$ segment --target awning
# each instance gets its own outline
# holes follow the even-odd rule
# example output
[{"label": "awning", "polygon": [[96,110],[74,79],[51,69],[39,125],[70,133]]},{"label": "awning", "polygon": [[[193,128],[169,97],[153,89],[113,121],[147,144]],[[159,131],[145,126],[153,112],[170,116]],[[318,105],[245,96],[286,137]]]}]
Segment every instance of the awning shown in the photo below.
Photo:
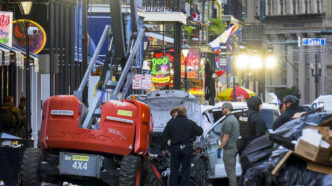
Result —
[{"label": "awning", "polygon": [[[15,56],[14,60],[17,67],[19,67],[22,69],[24,69],[24,60],[26,53],[24,50],[14,47],[10,47],[1,43],[0,44],[0,66],[9,66],[10,64],[11,58],[10,60],[11,54],[14,54]],[[38,55],[35,54],[31,52],[29,54],[30,57],[33,61],[35,72],[39,72],[39,60]]]},{"label": "awning", "polygon": [[154,38],[159,40],[163,40],[169,43],[174,43],[174,38],[169,37],[167,36],[163,36],[163,35],[152,32],[145,32],[145,36]]},{"label": "awning", "polygon": [[180,12],[143,12],[142,14],[144,18],[144,22],[178,22],[183,24],[186,25],[187,21],[187,17],[184,13]]}]

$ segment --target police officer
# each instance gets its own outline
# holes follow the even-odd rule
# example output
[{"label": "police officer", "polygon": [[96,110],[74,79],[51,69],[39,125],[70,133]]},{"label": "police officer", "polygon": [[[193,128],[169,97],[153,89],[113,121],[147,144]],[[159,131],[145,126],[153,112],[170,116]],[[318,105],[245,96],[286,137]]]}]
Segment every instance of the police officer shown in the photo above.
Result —
[{"label": "police officer", "polygon": [[254,96],[247,100],[247,105],[249,109],[248,112],[248,143],[252,141],[252,140],[261,136],[265,135],[268,130],[267,129],[266,124],[262,117],[260,116],[259,112],[261,111],[262,107],[262,101],[259,97],[255,96]]},{"label": "police officer", "polygon": [[14,106],[14,100],[12,96],[6,96],[3,104],[1,108],[1,127],[3,132],[18,136],[18,129],[21,125],[21,118],[19,109]]},{"label": "police officer", "polygon": [[193,149],[192,145],[194,137],[202,135],[203,129],[197,125],[194,121],[187,119],[187,110],[184,106],[180,106],[177,110],[178,114],[176,118],[169,121],[166,126],[163,133],[163,139],[162,143],[161,148],[162,153],[165,154],[168,139],[172,140],[171,141],[171,145],[170,149],[171,153],[171,162],[170,169],[171,167],[170,184],[172,186],[177,186],[178,182],[179,170],[181,164],[182,166],[182,177],[181,181],[180,186],[189,186],[190,176],[191,163],[193,156]]},{"label": "police officer", "polygon": [[304,108],[299,106],[299,102],[298,98],[292,95],[288,95],[283,98],[283,104],[285,105],[286,109],[286,111],[282,113],[276,121],[275,120],[272,127],[274,131],[275,130],[281,126],[285,123],[291,120],[291,119],[295,113],[307,111]]},{"label": "police officer", "polygon": [[223,160],[225,165],[225,169],[228,177],[229,179],[229,185],[232,186],[236,186],[237,184],[235,167],[236,165],[236,158],[237,152],[236,143],[238,139],[239,135],[239,123],[237,119],[231,112],[233,109],[233,107],[231,103],[224,103],[222,106],[222,111],[223,115],[226,115],[226,118],[223,123],[221,130],[221,145],[219,146],[218,153],[218,158],[220,158],[221,151],[223,148]]}]

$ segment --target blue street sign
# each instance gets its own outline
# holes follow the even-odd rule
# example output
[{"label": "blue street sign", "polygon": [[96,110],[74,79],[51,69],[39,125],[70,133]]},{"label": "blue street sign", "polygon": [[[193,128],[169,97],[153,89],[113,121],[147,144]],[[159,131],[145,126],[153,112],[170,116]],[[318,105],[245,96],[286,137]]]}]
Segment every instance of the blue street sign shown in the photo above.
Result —
[{"label": "blue street sign", "polygon": [[303,38],[302,41],[302,45],[305,46],[325,46],[326,42],[326,39],[324,38]]}]

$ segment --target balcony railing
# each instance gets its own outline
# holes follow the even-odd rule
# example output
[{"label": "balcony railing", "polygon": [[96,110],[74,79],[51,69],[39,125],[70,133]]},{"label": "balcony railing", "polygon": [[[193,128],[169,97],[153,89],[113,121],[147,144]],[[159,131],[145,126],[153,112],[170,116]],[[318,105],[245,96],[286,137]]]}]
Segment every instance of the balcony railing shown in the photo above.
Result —
[{"label": "balcony railing", "polygon": [[184,12],[185,10],[185,0],[143,0],[143,6],[142,8],[147,12]]}]

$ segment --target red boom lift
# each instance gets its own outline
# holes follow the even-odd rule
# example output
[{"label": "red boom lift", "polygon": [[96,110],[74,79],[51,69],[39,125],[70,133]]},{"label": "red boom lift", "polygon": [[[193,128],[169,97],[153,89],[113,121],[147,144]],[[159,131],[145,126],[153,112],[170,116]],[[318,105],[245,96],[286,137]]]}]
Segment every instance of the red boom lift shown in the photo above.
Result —
[{"label": "red boom lift", "polygon": [[[147,159],[153,125],[149,107],[143,103],[133,100],[123,100],[131,83],[134,72],[137,68],[137,58],[139,54],[139,49],[142,45],[144,31],[137,26],[137,18],[135,0],[131,0],[131,46],[125,46],[124,29],[121,10],[121,0],[110,0],[111,16],[111,26],[106,25],[104,31],[79,88],[74,94],[75,96],[68,95],[64,96],[54,96],[47,99],[44,103],[42,121],[39,139],[39,148],[27,148],[23,154],[21,170],[22,182],[25,186],[39,185],[43,182],[58,183],[65,181],[75,182],[100,181],[109,185],[132,186],[142,185],[143,162]],[[103,64],[103,70],[94,99],[87,109],[82,102],[82,94],[101,48],[107,37],[111,38],[105,60]],[[112,81],[114,73],[120,73],[116,70],[122,65],[121,75],[116,82]],[[106,89],[109,95],[110,101],[105,102],[104,95]],[[152,185],[151,181],[145,185]]]}]

